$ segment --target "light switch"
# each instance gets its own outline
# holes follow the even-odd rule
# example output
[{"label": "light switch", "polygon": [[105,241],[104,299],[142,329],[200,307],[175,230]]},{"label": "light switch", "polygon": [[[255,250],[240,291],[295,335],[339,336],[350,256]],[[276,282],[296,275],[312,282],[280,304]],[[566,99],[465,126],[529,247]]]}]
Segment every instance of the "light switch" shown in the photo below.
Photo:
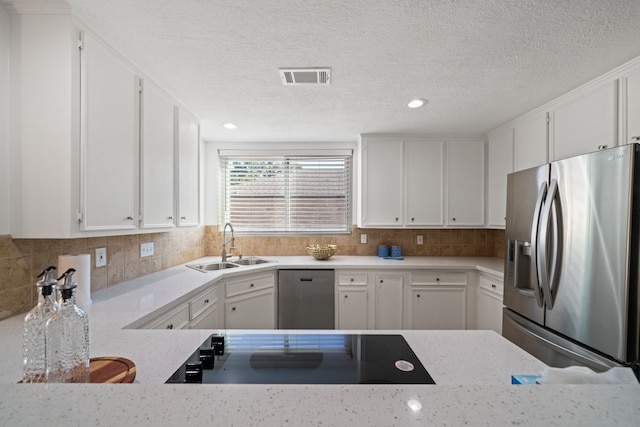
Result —
[{"label": "light switch", "polygon": [[147,243],[142,243],[140,247],[140,257],[142,258],[152,256],[154,255],[154,244],[153,242],[149,242]]}]

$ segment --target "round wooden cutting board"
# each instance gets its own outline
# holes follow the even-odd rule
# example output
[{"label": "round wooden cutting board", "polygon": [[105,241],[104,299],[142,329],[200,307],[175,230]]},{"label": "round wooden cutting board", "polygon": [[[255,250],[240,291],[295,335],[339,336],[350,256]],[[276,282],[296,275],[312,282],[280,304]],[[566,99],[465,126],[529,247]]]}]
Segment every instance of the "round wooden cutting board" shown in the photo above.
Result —
[{"label": "round wooden cutting board", "polygon": [[90,383],[133,383],[136,375],[136,367],[134,363],[128,359],[120,357],[99,357],[90,359]]}]

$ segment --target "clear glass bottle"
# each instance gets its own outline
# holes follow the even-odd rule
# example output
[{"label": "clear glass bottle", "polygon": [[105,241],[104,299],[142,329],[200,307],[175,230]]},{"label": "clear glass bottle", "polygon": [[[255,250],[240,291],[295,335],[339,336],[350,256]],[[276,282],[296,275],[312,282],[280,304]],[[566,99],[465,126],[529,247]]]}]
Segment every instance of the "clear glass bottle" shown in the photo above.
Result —
[{"label": "clear glass bottle", "polygon": [[37,305],[25,316],[24,323],[23,346],[23,383],[40,383],[45,382],[46,356],[45,349],[45,325],[49,318],[57,310],[57,303],[55,297],[55,287],[57,283],[53,276],[56,267],[50,266],[39,274],[37,277],[43,279],[36,284],[40,292],[41,296]]},{"label": "clear glass bottle", "polygon": [[78,284],[72,281],[72,276],[75,270],[70,267],[58,280],[65,279],[62,284],[58,284],[57,289],[59,294],[58,309],[49,319],[46,324],[45,342],[46,352],[46,381],[50,383],[90,383],[89,368],[89,322],[87,314],[75,304],[75,289]]}]

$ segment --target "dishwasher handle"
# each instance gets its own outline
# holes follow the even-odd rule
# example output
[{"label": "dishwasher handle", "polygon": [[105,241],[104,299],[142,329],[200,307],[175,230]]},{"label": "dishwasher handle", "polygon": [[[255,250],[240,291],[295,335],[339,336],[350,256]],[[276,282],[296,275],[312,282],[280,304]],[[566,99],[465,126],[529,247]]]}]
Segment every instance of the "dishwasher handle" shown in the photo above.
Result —
[{"label": "dishwasher handle", "polygon": [[302,277],[301,276],[300,281],[305,282],[309,282],[313,281],[313,278],[309,277]]}]

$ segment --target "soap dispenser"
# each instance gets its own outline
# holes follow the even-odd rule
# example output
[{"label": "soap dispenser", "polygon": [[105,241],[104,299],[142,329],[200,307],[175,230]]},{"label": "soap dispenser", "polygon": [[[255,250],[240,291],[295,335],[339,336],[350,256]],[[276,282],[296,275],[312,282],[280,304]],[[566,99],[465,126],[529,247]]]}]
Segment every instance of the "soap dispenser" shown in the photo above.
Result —
[{"label": "soap dispenser", "polygon": [[55,287],[58,281],[53,277],[56,267],[50,266],[40,273],[37,277],[43,279],[35,283],[41,295],[39,303],[25,316],[24,323],[23,348],[23,383],[40,383],[45,382],[46,357],[45,350],[45,329],[46,323],[50,317],[57,309],[57,304],[55,296]]},{"label": "soap dispenser", "polygon": [[64,279],[63,283],[58,283],[57,289],[59,293],[58,308],[47,321],[45,331],[46,363],[46,382],[53,383],[90,383],[89,368],[89,322],[87,314],[75,304],[75,289],[78,285],[71,279],[76,270],[70,267],[57,281]]}]

